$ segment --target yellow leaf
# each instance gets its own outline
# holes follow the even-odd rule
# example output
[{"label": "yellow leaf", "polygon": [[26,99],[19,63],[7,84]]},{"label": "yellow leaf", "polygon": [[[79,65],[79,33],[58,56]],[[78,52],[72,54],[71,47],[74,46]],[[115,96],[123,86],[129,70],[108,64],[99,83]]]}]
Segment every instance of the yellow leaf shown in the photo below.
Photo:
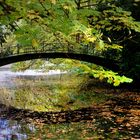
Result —
[{"label": "yellow leaf", "polygon": [[68,9],[70,8],[66,5],[64,5],[63,7],[64,9]]},{"label": "yellow leaf", "polygon": [[95,46],[96,50],[103,50],[104,48],[104,42],[101,40],[95,42]]},{"label": "yellow leaf", "polygon": [[101,82],[104,78],[104,77],[101,73],[99,76],[99,80],[101,80]]},{"label": "yellow leaf", "polygon": [[85,72],[87,72],[91,71],[91,68],[86,65],[83,64],[81,67],[83,68]]},{"label": "yellow leaf", "polygon": [[52,4],[56,4],[56,0],[50,0]]},{"label": "yellow leaf", "polygon": [[95,42],[97,38],[94,36],[87,36],[85,37],[86,41],[91,42]]},{"label": "yellow leaf", "polygon": [[87,39],[91,42],[95,42],[96,41],[96,37],[90,37]]},{"label": "yellow leaf", "polygon": [[36,48],[40,45],[39,44],[36,39],[32,39],[32,45],[35,49]]},{"label": "yellow leaf", "polygon": [[121,85],[120,84],[120,81],[118,80],[114,80],[114,84],[112,85],[117,86]]}]

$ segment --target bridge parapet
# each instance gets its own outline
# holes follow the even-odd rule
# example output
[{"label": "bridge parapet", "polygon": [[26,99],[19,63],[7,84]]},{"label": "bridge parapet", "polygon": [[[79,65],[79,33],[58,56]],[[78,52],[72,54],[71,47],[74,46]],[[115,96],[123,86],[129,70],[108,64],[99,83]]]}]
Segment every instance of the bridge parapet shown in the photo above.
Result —
[{"label": "bridge parapet", "polygon": [[52,48],[48,47],[41,48],[37,48],[35,49],[31,47],[21,48],[20,49],[15,47],[13,47],[9,49],[5,49],[5,51],[1,51],[0,56],[0,66],[2,66],[13,63],[30,60],[36,59],[53,58],[51,59],[60,58],[64,58],[73,59],[81,61],[83,61],[100,65],[107,68],[115,71],[119,71],[120,69],[120,62],[118,62],[118,61],[102,57],[97,54],[95,54],[93,50],[88,48],[87,46],[83,46],[85,47],[77,48],[68,48],[58,47],[56,50],[56,47]]},{"label": "bridge parapet", "polygon": [[54,48],[48,47],[44,47],[36,48],[30,47],[20,48],[19,46],[15,46],[10,48],[2,48],[0,51],[0,58],[2,58],[15,55],[34,53],[59,53],[57,52],[62,53],[69,53],[82,54],[95,55],[93,50],[89,49],[89,48],[84,46],[79,48],[74,47],[76,48],[65,47],[61,48],[63,47],[52,47]]}]

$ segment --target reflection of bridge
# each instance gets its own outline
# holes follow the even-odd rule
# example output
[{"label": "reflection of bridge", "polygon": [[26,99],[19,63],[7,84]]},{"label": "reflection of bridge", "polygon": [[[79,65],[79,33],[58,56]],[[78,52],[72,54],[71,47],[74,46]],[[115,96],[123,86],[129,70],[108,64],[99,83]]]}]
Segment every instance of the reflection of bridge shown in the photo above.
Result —
[{"label": "reflection of bridge", "polygon": [[48,50],[31,50],[25,51],[25,50],[21,52],[21,51],[16,52],[12,51],[7,51],[4,53],[0,53],[0,66],[1,66],[17,62],[29,60],[35,59],[50,58],[66,58],[73,59],[77,60],[84,61],[92,63],[103,66],[104,67],[111,70],[115,71],[119,71],[120,67],[118,62],[114,60],[108,59],[102,57],[96,56],[92,54],[87,52],[80,49],[80,51],[76,50],[75,51],[71,50],[60,50],[56,51]]}]

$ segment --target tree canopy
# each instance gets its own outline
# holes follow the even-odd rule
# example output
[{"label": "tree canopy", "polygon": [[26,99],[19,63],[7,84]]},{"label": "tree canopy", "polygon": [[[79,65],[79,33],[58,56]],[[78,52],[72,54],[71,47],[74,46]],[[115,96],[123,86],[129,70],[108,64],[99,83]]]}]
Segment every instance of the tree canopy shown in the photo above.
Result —
[{"label": "tree canopy", "polygon": [[[140,76],[139,69],[140,71],[140,50],[139,48],[140,24],[138,16],[139,5],[140,1],[130,0],[126,0],[125,2],[122,0],[25,0],[21,1],[5,0],[0,0],[0,40],[1,46],[6,46],[6,38],[12,36],[14,41],[13,45],[19,45],[23,49],[31,47],[32,49],[41,48],[49,45],[50,48],[63,49],[67,48],[72,49],[80,48],[81,46],[87,48],[91,51],[93,51],[95,55],[105,58],[109,58],[121,62],[120,68],[121,70],[116,73],[98,66],[93,65],[81,62],[81,63],[73,61],[70,62],[66,60],[65,61],[68,66],[68,64],[76,66],[76,71],[81,72],[87,73],[102,80],[106,78],[109,83],[114,83],[115,87],[116,86],[123,82],[130,82],[131,80],[122,75],[125,75],[131,78],[139,80],[137,77]],[[136,11],[133,9],[137,9]],[[118,73],[121,75],[120,77]]]}]

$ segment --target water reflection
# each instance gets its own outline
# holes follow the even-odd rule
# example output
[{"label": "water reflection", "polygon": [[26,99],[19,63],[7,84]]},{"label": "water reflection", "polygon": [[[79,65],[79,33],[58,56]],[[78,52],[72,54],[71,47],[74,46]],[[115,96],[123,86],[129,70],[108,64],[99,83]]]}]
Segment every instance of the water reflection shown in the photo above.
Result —
[{"label": "water reflection", "polygon": [[[33,110],[37,109],[38,110],[45,110],[47,105],[47,108],[49,108],[50,103],[46,104],[47,100],[49,99],[47,94],[47,88],[41,87],[43,85],[50,84],[55,81],[56,83],[61,81],[61,75],[59,70],[55,71],[51,71],[47,73],[44,73],[40,71],[30,70],[29,70],[22,72],[13,72],[10,70],[10,66],[5,66],[7,67],[1,67],[0,70],[0,104],[4,104],[8,106],[13,106],[16,108],[29,109],[29,108]],[[3,113],[6,109],[8,107],[3,108],[1,105],[0,110],[0,140],[25,140],[28,138],[28,134],[31,133],[35,132],[35,126],[32,124],[22,124],[22,122],[17,121],[7,118],[3,118]],[[37,88],[38,92],[34,92],[34,88]],[[53,90],[52,95],[53,96],[54,96],[54,92]],[[36,87],[41,84],[39,88]],[[56,86],[57,92],[58,92],[59,88],[58,90]],[[27,91],[31,90],[31,92]],[[48,92],[49,93],[51,94],[52,93]],[[9,113],[12,114],[12,112]]]},{"label": "water reflection", "polygon": [[[51,75],[55,73],[55,74],[59,74],[60,72],[59,70],[55,71],[51,71],[47,73],[44,73],[40,71],[30,70],[29,70],[22,72],[12,72],[10,68],[10,66],[5,66],[0,68],[0,104],[5,104],[9,106],[11,105],[15,105],[15,98],[16,100],[15,91],[20,88],[22,88],[20,87],[26,88],[26,84],[25,86],[22,82],[21,84],[19,79],[29,80],[33,79],[32,80],[43,78],[47,75]],[[35,130],[35,128],[33,124],[21,124],[21,122],[17,122],[17,121],[1,117],[0,118],[0,140],[26,140],[27,138],[28,133],[33,133]],[[1,105],[0,110],[0,116],[3,116],[3,111],[7,108],[3,108]],[[18,107],[17,105],[16,107]]]},{"label": "water reflection", "polygon": [[35,79],[45,78],[43,77],[48,78],[49,76],[58,75],[59,75],[63,73],[66,73],[66,71],[62,72],[59,70],[51,70],[49,71],[44,73],[43,71],[39,70],[27,70],[20,72],[12,72],[10,68],[11,66],[12,65],[8,65],[6,66],[0,67],[0,88],[4,88],[3,87],[7,88],[11,88],[15,87],[14,79],[17,78]]},{"label": "water reflection", "polygon": [[[139,93],[130,93],[124,92],[124,94],[111,94],[112,92],[111,88],[106,89],[103,84],[102,86],[98,83],[90,83],[90,85],[86,85],[82,86],[82,77],[73,77],[73,75],[66,75],[67,77],[59,75],[55,76],[47,76],[43,77],[41,76],[20,74],[15,76],[15,78],[13,74],[10,75],[6,74],[6,70],[0,72],[0,76],[1,84],[5,83],[7,87],[0,87],[0,140],[24,140],[26,139],[35,140],[58,139],[119,139],[136,139],[140,138],[139,115]],[[15,87],[10,87],[8,82],[12,82]],[[94,85],[94,90],[90,90],[91,84]],[[121,93],[117,92],[115,89],[115,93]],[[79,85],[80,91],[77,85]],[[5,106],[9,104],[9,107]]]},{"label": "water reflection", "polygon": [[6,119],[2,119],[1,117],[0,122],[0,140],[26,140],[27,138],[26,132],[24,132],[27,128],[29,132],[30,131],[35,131],[35,130],[34,126],[30,124],[26,126],[26,129],[20,124],[16,121],[11,121]]}]

